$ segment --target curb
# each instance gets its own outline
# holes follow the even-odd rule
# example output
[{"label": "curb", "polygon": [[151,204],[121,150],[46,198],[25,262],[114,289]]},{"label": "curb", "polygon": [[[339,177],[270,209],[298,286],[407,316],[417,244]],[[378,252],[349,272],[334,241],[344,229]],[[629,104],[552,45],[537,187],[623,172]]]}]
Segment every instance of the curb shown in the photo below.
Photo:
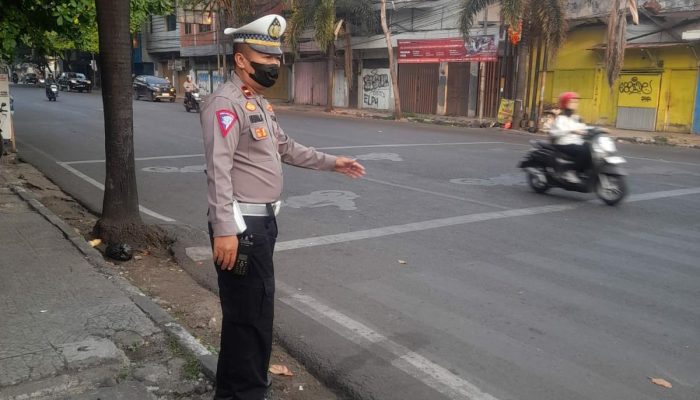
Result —
[{"label": "curb", "polygon": [[63,220],[38,201],[33,193],[17,185],[10,185],[11,190],[20,197],[47,220],[59,229],[65,236],[85,257],[89,263],[98,268],[100,272],[108,276],[110,281],[116,284],[134,303],[140,309],[169,335],[177,340],[180,345],[195,356],[205,376],[215,382],[217,362],[218,358],[205,347],[169,314],[140,290],[110,268],[100,252],[90,246],[88,242]]}]

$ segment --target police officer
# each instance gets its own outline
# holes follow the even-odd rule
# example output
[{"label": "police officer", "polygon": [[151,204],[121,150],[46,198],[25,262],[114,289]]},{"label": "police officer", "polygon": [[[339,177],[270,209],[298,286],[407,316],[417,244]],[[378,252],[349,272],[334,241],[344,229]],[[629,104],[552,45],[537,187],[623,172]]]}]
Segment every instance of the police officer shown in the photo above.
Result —
[{"label": "police officer", "polygon": [[278,77],[281,55],[280,38],[286,27],[286,20],[278,15],[268,15],[238,29],[228,28],[225,33],[233,36],[235,70],[230,80],[211,94],[205,102],[200,115],[204,141],[207,167],[210,234],[217,273],[223,317],[215,399],[263,400],[269,384],[267,374],[272,344],[274,279],[273,254],[277,233],[276,215],[279,211],[282,186],[282,163],[310,169],[335,171],[356,179],[364,175],[364,167],[352,159],[325,154],[297,143],[280,128],[272,105],[262,96],[265,89],[271,87]]}]

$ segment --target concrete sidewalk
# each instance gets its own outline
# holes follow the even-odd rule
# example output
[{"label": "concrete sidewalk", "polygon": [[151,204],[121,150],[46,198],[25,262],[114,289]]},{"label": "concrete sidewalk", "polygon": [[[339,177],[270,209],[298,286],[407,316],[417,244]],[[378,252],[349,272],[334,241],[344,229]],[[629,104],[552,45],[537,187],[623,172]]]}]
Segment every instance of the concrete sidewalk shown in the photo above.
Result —
[{"label": "concrete sidewalk", "polygon": [[[700,135],[687,134],[670,132],[653,132],[626,130],[606,127],[611,135],[622,141],[637,143],[675,146],[696,148],[700,148]],[[336,107],[331,114],[325,113],[325,106],[300,105],[273,100],[273,103],[278,110],[286,110],[299,112],[322,113],[328,115],[335,115],[359,118],[368,118],[389,120],[393,119],[392,113],[376,110],[343,108]],[[421,115],[405,113],[405,119],[410,122],[463,127],[479,128],[481,124],[478,119],[465,117],[456,117],[433,115]],[[524,130],[507,130],[500,128],[494,128],[503,133],[531,134]],[[488,123],[494,122],[493,119],[487,119]]]},{"label": "concrete sidewalk", "polygon": [[[46,209],[21,188],[10,189],[0,175],[0,237],[2,241],[0,256],[0,394],[0,400],[21,399],[140,399],[209,398],[211,387],[201,376],[183,388],[188,379],[181,376],[185,361],[168,354],[168,337],[162,324],[154,322],[153,314],[144,312],[149,306],[158,308],[145,299],[138,304],[133,300],[144,295],[124,280],[99,269],[69,240],[78,236],[72,235],[69,227]],[[151,347],[147,356],[139,356],[139,348]],[[152,343],[165,343],[155,352]]]}]

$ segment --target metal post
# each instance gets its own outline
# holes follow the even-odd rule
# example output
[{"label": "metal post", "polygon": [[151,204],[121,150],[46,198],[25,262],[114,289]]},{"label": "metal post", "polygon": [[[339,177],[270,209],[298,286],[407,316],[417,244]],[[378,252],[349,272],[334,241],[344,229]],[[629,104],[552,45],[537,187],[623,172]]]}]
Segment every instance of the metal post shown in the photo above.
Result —
[{"label": "metal post", "polygon": [[[483,122],[485,103],[486,77],[485,64],[482,60],[480,63],[480,78],[479,101],[479,121]],[[487,33],[488,13],[488,6],[484,10],[484,18],[483,23],[484,35],[488,34]]]},{"label": "metal post", "polygon": [[223,76],[221,69],[221,59],[220,61],[221,51],[219,39],[219,16],[220,14],[218,8],[215,20],[213,22],[213,27],[215,30],[215,40],[217,51],[217,72],[221,78],[222,74]]}]

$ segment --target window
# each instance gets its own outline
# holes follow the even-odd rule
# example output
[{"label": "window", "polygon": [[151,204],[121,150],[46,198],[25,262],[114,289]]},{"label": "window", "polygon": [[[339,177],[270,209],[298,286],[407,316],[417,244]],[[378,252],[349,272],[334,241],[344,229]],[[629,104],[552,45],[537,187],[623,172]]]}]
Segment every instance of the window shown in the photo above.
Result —
[{"label": "window", "polygon": [[184,30],[186,35],[194,34],[194,25],[196,24],[188,23],[184,23]]},{"label": "window", "polygon": [[166,16],[166,21],[167,31],[175,31],[177,28],[177,22],[175,13],[170,15]]},{"label": "window", "polygon": [[200,33],[205,32],[211,32],[212,30],[212,25],[210,24],[199,24],[199,31]]}]

